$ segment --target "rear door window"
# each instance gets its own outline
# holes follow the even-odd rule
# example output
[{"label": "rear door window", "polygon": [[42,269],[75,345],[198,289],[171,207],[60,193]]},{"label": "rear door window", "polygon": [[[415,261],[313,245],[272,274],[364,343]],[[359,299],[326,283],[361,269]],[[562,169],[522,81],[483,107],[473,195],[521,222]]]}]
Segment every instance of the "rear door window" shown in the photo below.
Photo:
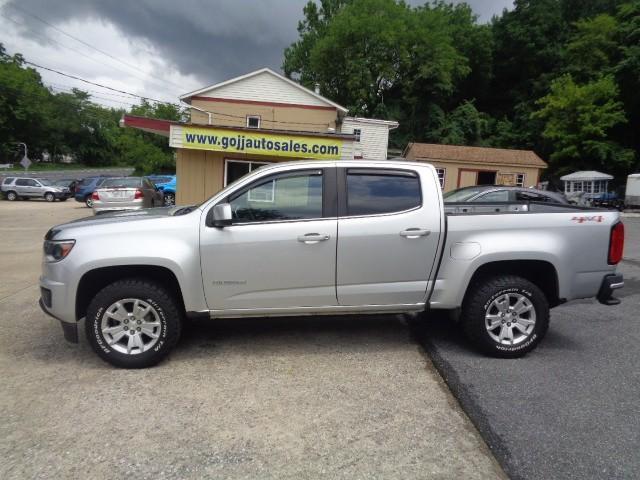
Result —
[{"label": "rear door window", "polygon": [[36,186],[37,184],[34,180],[28,179],[18,179],[15,184],[18,186]]},{"label": "rear door window", "polygon": [[420,182],[417,173],[409,171],[399,170],[348,169],[346,179],[347,195],[347,216],[383,214],[406,211],[422,205]]}]

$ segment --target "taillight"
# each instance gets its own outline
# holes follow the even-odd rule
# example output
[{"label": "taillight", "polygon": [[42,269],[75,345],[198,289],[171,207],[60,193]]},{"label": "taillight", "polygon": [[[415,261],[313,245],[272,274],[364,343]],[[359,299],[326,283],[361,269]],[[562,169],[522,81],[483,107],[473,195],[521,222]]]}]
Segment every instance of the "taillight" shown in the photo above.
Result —
[{"label": "taillight", "polygon": [[138,188],[135,192],[134,200],[135,199],[142,199],[144,196],[143,191],[139,189]]},{"label": "taillight", "polygon": [[97,191],[94,191],[91,196],[92,200],[99,200],[99,195]]},{"label": "taillight", "polygon": [[618,263],[622,260],[624,247],[624,225],[621,221],[612,227],[610,236],[610,240],[608,258],[608,264],[614,265]]}]

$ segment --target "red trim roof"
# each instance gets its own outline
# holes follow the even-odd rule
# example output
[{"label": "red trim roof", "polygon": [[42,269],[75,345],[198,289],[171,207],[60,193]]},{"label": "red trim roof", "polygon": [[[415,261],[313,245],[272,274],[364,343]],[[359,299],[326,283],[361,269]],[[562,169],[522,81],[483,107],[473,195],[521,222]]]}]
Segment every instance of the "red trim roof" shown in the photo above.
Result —
[{"label": "red trim roof", "polygon": [[179,122],[167,120],[144,117],[129,115],[124,115],[123,120],[124,127],[125,126],[138,129],[169,137],[170,127],[173,124],[179,124]]}]

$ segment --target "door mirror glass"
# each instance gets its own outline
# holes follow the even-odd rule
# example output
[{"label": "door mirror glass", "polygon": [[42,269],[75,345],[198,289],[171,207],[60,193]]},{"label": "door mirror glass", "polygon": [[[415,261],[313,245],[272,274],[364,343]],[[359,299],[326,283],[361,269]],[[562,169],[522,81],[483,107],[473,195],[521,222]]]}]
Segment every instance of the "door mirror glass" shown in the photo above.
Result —
[{"label": "door mirror glass", "polygon": [[232,214],[231,205],[227,203],[221,203],[213,207],[212,221],[212,225],[215,227],[221,228],[232,224]]}]

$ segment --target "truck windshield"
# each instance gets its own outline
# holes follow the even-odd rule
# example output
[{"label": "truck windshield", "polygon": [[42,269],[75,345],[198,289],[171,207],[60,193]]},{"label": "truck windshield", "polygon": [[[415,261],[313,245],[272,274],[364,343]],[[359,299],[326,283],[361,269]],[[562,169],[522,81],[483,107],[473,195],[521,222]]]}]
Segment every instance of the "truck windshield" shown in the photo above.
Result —
[{"label": "truck windshield", "polygon": [[484,190],[481,188],[462,188],[444,194],[443,198],[445,202],[464,202],[475,196]]}]

